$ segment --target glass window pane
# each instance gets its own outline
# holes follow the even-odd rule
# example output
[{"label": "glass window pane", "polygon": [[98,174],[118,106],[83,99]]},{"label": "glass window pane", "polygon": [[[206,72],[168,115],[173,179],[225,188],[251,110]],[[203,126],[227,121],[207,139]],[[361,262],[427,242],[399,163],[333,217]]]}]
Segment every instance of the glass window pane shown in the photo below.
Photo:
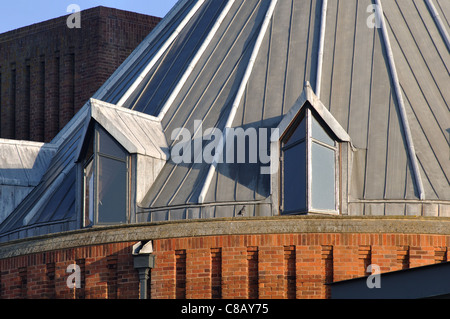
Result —
[{"label": "glass window pane", "polygon": [[335,142],[328,134],[319,123],[313,115],[312,117],[312,138],[331,146],[335,146]]},{"label": "glass window pane", "polygon": [[284,212],[302,212],[306,211],[306,168],[307,170],[306,161],[306,143],[303,142],[285,151],[284,152],[284,170],[283,175],[284,183],[283,187],[284,195]]},{"label": "glass window pane", "polygon": [[105,130],[100,127],[99,127],[98,131],[99,133],[99,137],[98,141],[99,147],[99,152],[105,154],[116,157],[121,159],[126,160],[127,156],[127,153],[122,146],[109,135]]},{"label": "glass window pane", "polygon": [[293,144],[303,139],[305,139],[306,135],[306,122],[303,118],[300,123],[292,134],[287,136],[287,139],[284,146],[288,146]]},{"label": "glass window pane", "polygon": [[335,210],[335,151],[320,145],[316,143],[312,143],[312,184],[311,191],[312,200],[311,204],[313,209]]},{"label": "glass window pane", "polygon": [[98,161],[99,166],[98,171],[99,175],[98,182],[98,223],[126,223],[127,201],[127,167],[126,163],[101,156],[99,156]]}]

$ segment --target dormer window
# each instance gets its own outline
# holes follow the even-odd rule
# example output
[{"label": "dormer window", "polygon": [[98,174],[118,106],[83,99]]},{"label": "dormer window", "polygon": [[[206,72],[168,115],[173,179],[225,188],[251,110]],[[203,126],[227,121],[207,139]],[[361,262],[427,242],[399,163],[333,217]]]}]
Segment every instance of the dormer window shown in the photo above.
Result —
[{"label": "dormer window", "polygon": [[275,163],[277,156],[280,163],[279,169],[274,165],[271,176],[271,192],[273,200],[277,202],[280,214],[296,214],[321,213],[336,214],[340,212],[346,213],[346,186],[347,166],[340,163],[346,161],[351,139],[342,127],[314,94],[308,82],[303,93],[282,120],[277,128],[278,135],[272,137],[271,156],[271,162]]},{"label": "dormer window", "polygon": [[104,129],[97,123],[95,123],[93,133],[90,139],[83,164],[84,178],[83,186],[84,190],[84,226],[107,224],[112,224],[127,223],[129,220],[129,179],[130,157],[126,150]]},{"label": "dormer window", "polygon": [[281,141],[282,171],[281,178],[282,176],[282,210],[283,214],[301,213],[315,211],[337,211],[336,188],[336,178],[337,144],[335,140],[319,121],[313,110],[307,106],[292,124]]},{"label": "dormer window", "polygon": [[147,206],[146,196],[169,157],[169,148],[159,119],[94,99],[90,99],[87,111],[89,115],[83,137],[83,141],[79,144],[76,159],[78,172],[77,177],[78,193],[77,200],[80,226],[85,227],[100,225],[107,225],[145,221],[148,215],[139,208]]}]

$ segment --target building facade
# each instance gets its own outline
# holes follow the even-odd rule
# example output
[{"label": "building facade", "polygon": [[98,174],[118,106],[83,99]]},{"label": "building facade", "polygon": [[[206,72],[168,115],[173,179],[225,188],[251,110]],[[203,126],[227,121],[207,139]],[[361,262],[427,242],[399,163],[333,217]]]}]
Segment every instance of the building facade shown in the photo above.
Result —
[{"label": "building facade", "polygon": [[14,157],[1,158],[2,191],[7,189],[0,227],[0,278],[2,298],[38,298],[41,292],[48,298],[268,298],[331,298],[331,284],[371,274],[377,269],[384,273],[449,261],[450,232],[448,227],[450,212],[448,110],[448,68],[450,64],[448,26],[449,7],[444,0],[419,0],[408,2],[391,0],[317,1],[238,0],[223,1],[181,0],[102,85],[49,144],[0,140],[1,151],[15,150]]},{"label": "building facade", "polygon": [[1,114],[0,138],[43,142],[50,142],[115,70],[158,23],[160,18],[104,7],[98,7],[79,12],[81,28],[69,28],[67,22],[68,16],[54,19],[0,34]]}]

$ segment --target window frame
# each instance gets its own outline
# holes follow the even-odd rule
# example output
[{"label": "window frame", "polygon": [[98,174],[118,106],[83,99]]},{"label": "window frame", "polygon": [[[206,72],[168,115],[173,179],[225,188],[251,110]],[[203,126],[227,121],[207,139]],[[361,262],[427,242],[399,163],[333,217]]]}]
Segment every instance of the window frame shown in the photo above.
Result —
[{"label": "window frame", "polygon": [[[329,214],[335,215],[339,214],[340,202],[340,162],[341,144],[335,135],[327,126],[316,111],[309,106],[305,106],[301,112],[297,115],[290,126],[280,138],[279,148],[280,156],[279,191],[279,207],[280,215],[290,215],[314,213]],[[305,161],[306,165],[305,169],[306,171],[306,202],[304,206],[306,206],[306,210],[285,211],[285,190],[285,161],[284,157],[285,151],[303,142],[306,142],[306,157]],[[313,143],[326,148],[334,152],[334,209],[325,209],[315,208],[312,201],[313,183],[313,158],[312,149]],[[334,147],[313,137],[312,134],[312,123],[313,117],[334,142]],[[303,121],[306,121],[305,130],[305,138],[288,145],[289,140],[300,126]]]},{"label": "window frame", "polygon": [[[132,174],[131,169],[132,168],[131,164],[132,156],[113,137],[100,124],[95,123],[92,128],[91,133],[87,138],[89,144],[82,161],[82,172],[83,176],[82,191],[83,197],[82,212],[82,227],[84,228],[89,227],[111,225],[128,224],[130,223],[131,203],[131,178]],[[126,210],[124,216],[124,221],[120,222],[99,222],[99,209],[100,161],[101,157],[123,163],[125,165],[126,175],[126,183],[125,187],[126,191],[125,200],[125,204]],[[125,154],[124,159],[104,152],[101,152],[99,142],[100,134],[103,134],[117,144]],[[93,195],[93,211],[86,212],[86,205],[87,169],[90,163],[92,163],[93,189],[91,192]],[[93,216],[92,221],[87,214],[87,213]],[[90,155],[91,143],[92,145],[92,152]],[[88,220],[90,223],[86,224]]]},{"label": "window frame", "polygon": [[[91,201],[95,200],[95,186],[94,158],[93,154],[87,158],[83,163],[83,192],[82,190],[83,198],[83,204],[82,215],[83,227],[88,227],[93,225],[94,215],[94,208],[95,206],[93,202],[91,208]],[[92,186],[87,176],[88,174],[88,168],[91,164],[91,170]],[[88,201],[87,194],[89,192],[89,199]],[[87,206],[89,206],[89,210],[87,213]],[[89,190],[86,188],[89,187]]]}]

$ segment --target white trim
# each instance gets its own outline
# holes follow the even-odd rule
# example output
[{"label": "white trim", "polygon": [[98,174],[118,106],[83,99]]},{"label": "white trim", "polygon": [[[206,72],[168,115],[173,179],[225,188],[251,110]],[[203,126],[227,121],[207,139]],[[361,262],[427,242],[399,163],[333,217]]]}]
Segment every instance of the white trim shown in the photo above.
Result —
[{"label": "white trim", "polygon": [[157,117],[144,113],[126,108],[121,107],[114,104],[113,104],[92,98],[89,101],[89,102],[92,108],[109,108],[118,112],[128,114],[135,117],[139,117],[143,119],[155,122],[160,123],[160,121]]},{"label": "white trim", "polygon": [[222,153],[224,145],[224,136],[227,132],[227,128],[231,128],[233,122],[238,108],[245,91],[249,79],[253,70],[253,67],[257,57],[270,22],[272,18],[277,2],[277,0],[272,0],[268,9],[257,39],[245,73],[236,96],[226,123],[224,132],[220,140],[218,145],[221,145],[221,149],[216,152],[213,162],[210,167],[202,189],[198,199],[199,204],[204,202],[204,201],[216,169],[217,164]]},{"label": "white trim", "polygon": [[449,51],[450,49],[450,36],[445,26],[432,1],[433,0],[425,0],[426,3],[438,28],[448,49]]},{"label": "white trim", "polygon": [[221,13],[202,45],[197,52],[195,56],[189,65],[183,76],[178,82],[176,87],[172,92],[170,96],[161,109],[158,118],[161,122],[164,116],[170,108],[176,98],[197,64],[203,54],[206,50],[231,8],[235,1],[236,0],[229,0],[226,6]]},{"label": "white trim", "polygon": [[315,93],[319,99],[320,97],[321,91],[322,69],[323,63],[324,45],[326,28],[327,14],[328,0],[323,0],[322,3],[322,8],[321,25],[319,42],[318,57],[316,76],[316,86]]},{"label": "white trim", "polygon": [[421,177],[418,161],[415,150],[412,135],[409,124],[402,94],[399,80],[394,59],[394,55],[391,46],[384,15],[382,7],[381,0],[376,0],[376,4],[378,5],[379,9],[381,28],[382,33],[392,78],[399,107],[400,115],[405,135],[410,160],[412,165],[414,176],[419,192],[419,198],[424,201],[425,198],[425,194]]},{"label": "white trim", "polygon": [[117,106],[122,106],[131,95],[141,83],[148,73],[153,67],[164,53],[170,46],[184,28],[189,22],[191,19],[197,12],[206,0],[198,0],[196,4],[183,20],[172,34],[154,56],[144,69],[139,76],[117,103]]},{"label": "white trim", "polygon": [[[306,108],[305,118],[306,122],[306,180],[306,207],[308,213],[311,210],[312,206],[312,115],[310,108]],[[282,170],[283,175],[284,173],[284,166]],[[283,200],[284,202],[284,197]]]}]

